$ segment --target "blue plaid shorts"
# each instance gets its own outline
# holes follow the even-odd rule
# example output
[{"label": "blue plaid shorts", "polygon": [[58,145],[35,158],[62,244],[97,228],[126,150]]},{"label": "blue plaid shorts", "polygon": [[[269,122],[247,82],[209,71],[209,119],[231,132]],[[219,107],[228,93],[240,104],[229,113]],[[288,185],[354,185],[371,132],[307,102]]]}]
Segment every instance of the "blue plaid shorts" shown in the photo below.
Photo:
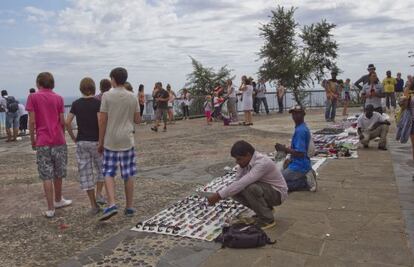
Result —
[{"label": "blue plaid shorts", "polygon": [[104,148],[103,161],[103,166],[102,171],[104,177],[115,177],[117,169],[119,162],[121,172],[121,176],[125,181],[130,177],[135,176],[137,173],[136,160],[134,147],[129,150],[123,151],[112,151]]}]

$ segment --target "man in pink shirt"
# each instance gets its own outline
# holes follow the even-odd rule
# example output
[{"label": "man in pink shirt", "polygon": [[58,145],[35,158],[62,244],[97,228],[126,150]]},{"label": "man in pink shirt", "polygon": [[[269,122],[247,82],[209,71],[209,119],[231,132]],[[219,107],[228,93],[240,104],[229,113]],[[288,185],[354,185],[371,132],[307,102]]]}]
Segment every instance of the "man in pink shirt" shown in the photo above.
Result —
[{"label": "man in pink shirt", "polygon": [[36,152],[39,176],[42,181],[48,206],[48,210],[42,214],[51,219],[55,214],[55,208],[61,208],[70,205],[73,201],[62,198],[62,178],[66,177],[67,150],[64,133],[65,126],[64,121],[64,105],[63,98],[52,91],[54,87],[54,79],[51,73],[47,72],[43,72],[38,75],[36,80],[38,91],[29,95],[27,102],[26,109],[29,113],[29,128],[32,147]]},{"label": "man in pink shirt", "polygon": [[255,223],[263,229],[267,229],[273,227],[275,223],[273,212],[273,207],[280,205],[287,198],[288,190],[285,180],[275,164],[270,158],[255,151],[252,145],[243,140],[235,143],[231,150],[231,156],[235,158],[238,165],[238,169],[236,175],[236,181],[208,198],[209,204],[212,205],[222,199],[230,197],[241,203],[256,212]]}]

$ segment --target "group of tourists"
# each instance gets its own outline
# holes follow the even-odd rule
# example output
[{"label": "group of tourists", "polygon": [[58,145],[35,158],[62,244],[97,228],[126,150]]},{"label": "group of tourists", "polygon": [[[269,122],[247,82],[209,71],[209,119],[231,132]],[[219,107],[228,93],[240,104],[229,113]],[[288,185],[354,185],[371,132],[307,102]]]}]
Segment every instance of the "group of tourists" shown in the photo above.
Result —
[{"label": "group of tourists", "polygon": [[[141,122],[145,102],[144,87],[140,84],[137,97],[127,80],[128,76],[127,70],[119,67],[112,70],[109,75],[110,79],[102,79],[99,84],[100,93],[96,95],[96,86],[92,78],[86,77],[81,80],[79,87],[82,97],[73,102],[69,113],[65,119],[63,98],[54,92],[54,78],[50,72],[42,72],[37,76],[36,83],[38,90],[29,94],[26,107],[27,112],[31,144],[36,153],[39,176],[42,181],[48,208],[43,215],[49,218],[54,217],[56,209],[71,205],[72,201],[62,196],[62,179],[66,177],[67,169],[67,150],[65,136],[65,129],[76,144],[76,158],[78,165],[80,188],[86,192],[91,206],[89,214],[94,215],[100,214],[101,208],[105,205],[99,220],[107,220],[118,213],[118,207],[116,203],[115,180],[119,165],[121,177],[125,185],[126,204],[123,212],[125,216],[132,216],[136,213],[133,207],[134,177],[137,173],[134,138],[134,127]],[[235,182],[207,199],[211,205],[222,199],[232,197],[253,210],[257,216],[248,219],[266,230],[275,224],[272,210],[274,206],[280,205],[287,197],[287,192],[306,190],[313,192],[317,190],[316,175],[312,168],[310,147],[312,142],[311,133],[305,121],[306,110],[303,106],[297,105],[288,110],[295,125],[291,143],[287,145],[276,143],[275,150],[288,156],[281,171],[269,157],[256,151],[252,145],[242,140],[235,143],[231,149],[231,156],[235,158],[238,168]],[[402,85],[400,75],[393,79],[390,72],[381,84],[371,63],[368,69],[369,74],[360,79],[363,84],[361,94],[364,101],[364,113],[359,116],[357,126],[362,146],[368,147],[370,140],[380,136],[378,148],[386,151],[386,137],[390,122],[382,115],[383,111],[378,99],[389,96],[389,106],[395,108],[397,100],[408,111],[414,110],[414,101],[411,97],[414,93],[414,83],[409,79],[404,92],[396,96],[391,93],[400,92],[394,88]],[[217,99],[225,98],[229,107],[230,118],[234,121],[238,120],[236,105],[240,92],[243,105],[244,125],[252,125],[252,112],[255,112],[255,96],[266,106],[267,102],[262,99],[266,88],[263,80],[259,80],[258,91],[254,94],[252,79],[242,75],[241,84],[237,91],[232,85],[232,80],[227,81],[225,90],[218,85],[206,98],[204,108],[208,124],[218,104],[223,104]],[[165,90],[161,82],[157,82],[153,90],[155,121],[151,129],[157,133],[162,119],[165,132],[168,120],[173,123],[171,108],[176,96],[168,84]],[[335,118],[336,103],[342,88],[345,98],[349,99],[350,79],[343,84],[337,80],[337,71],[331,71],[332,78],[324,83],[327,96],[327,121]],[[16,116],[10,114],[16,111],[16,102],[3,91],[0,106],[5,107],[13,130],[16,125]],[[188,119],[188,108],[193,98],[185,88],[181,95],[184,119]],[[284,87],[279,83],[277,97],[282,98],[285,93]],[[411,126],[409,132],[414,145],[414,132]],[[77,134],[73,130],[73,122],[76,118]],[[10,141],[14,138],[14,132],[10,132]],[[390,84],[394,84],[393,91]]]}]

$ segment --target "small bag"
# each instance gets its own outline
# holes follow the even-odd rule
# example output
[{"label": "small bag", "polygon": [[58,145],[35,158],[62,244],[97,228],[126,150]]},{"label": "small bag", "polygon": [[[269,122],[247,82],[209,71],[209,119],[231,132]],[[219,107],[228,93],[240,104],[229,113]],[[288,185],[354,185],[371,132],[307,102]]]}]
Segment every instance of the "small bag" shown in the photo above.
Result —
[{"label": "small bag", "polygon": [[274,244],[277,242],[271,240],[263,230],[259,227],[255,225],[250,225],[241,223],[223,227],[222,232],[215,240],[215,242],[222,243],[222,248],[228,247],[231,248],[253,248],[265,246],[267,244]]}]

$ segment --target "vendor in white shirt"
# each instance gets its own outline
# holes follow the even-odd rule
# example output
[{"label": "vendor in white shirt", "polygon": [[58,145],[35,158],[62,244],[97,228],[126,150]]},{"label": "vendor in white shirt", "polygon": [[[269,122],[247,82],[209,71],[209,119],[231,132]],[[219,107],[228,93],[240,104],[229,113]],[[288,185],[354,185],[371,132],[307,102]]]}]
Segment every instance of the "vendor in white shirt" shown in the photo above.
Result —
[{"label": "vendor in white shirt", "polygon": [[379,143],[378,145],[378,149],[383,150],[387,150],[386,145],[386,141],[387,135],[389,128],[390,122],[383,117],[380,113],[374,111],[374,106],[370,104],[365,107],[365,113],[361,115],[358,119],[357,123],[358,133],[360,141],[364,148],[368,148],[370,140],[380,137]]}]

